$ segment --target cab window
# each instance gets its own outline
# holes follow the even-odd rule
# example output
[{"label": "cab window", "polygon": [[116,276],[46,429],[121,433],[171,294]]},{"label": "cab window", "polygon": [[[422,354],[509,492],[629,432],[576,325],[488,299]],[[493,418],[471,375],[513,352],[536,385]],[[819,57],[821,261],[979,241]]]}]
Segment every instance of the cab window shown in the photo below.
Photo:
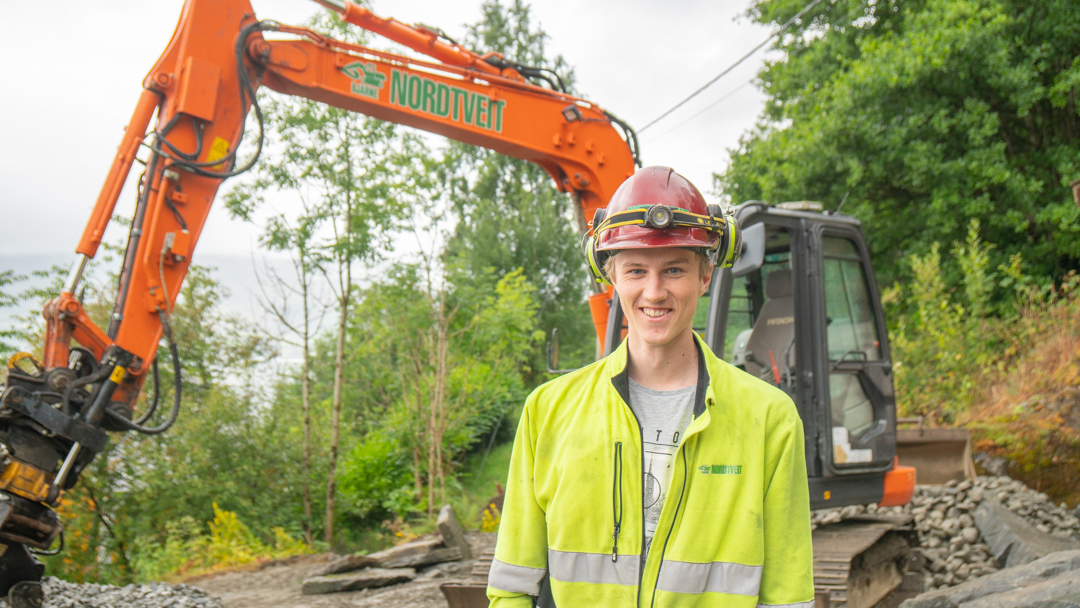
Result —
[{"label": "cab window", "polygon": [[857,246],[851,239],[836,237],[825,237],[823,245],[824,279],[826,301],[828,356],[830,360],[837,360],[841,358],[874,361],[881,360],[881,351],[877,324],[874,317],[868,282]]}]

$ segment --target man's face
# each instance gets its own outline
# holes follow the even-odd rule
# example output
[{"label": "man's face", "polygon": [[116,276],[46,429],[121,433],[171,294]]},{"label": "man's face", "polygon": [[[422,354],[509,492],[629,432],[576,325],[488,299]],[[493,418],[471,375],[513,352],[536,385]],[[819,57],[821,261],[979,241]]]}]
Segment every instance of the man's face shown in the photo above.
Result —
[{"label": "man's face", "polygon": [[701,276],[700,261],[695,251],[679,248],[651,248],[649,249],[625,250],[615,256],[613,283],[620,296],[620,302],[631,333],[648,345],[664,347],[690,332],[698,298],[706,292],[711,280],[711,273]]}]

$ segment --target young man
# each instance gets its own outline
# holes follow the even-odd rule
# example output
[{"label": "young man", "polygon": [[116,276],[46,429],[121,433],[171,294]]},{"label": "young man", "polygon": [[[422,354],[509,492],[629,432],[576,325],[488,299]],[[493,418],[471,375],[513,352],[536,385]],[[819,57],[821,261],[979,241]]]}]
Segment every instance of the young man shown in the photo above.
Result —
[{"label": "young man", "polygon": [[615,286],[629,328],[625,341],[607,358],[538,387],[525,403],[514,446],[495,558],[488,579],[492,608],[557,607],[762,607],[813,608],[812,551],[802,423],[791,400],[783,392],[720,361],[691,329],[697,300],[709,287],[717,251],[735,249],[737,227],[711,214],[699,191],[683,177],[664,166],[640,169],[614,194],[605,219],[594,227],[590,265]]}]

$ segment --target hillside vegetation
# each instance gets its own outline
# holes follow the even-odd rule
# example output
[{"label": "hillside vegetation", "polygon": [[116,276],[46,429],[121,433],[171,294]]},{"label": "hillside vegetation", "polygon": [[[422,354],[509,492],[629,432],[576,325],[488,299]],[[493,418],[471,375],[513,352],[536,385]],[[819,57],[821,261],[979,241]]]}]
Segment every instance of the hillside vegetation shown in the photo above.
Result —
[{"label": "hillside vegetation", "polygon": [[[822,2],[785,32],[773,47],[781,53],[758,74],[768,102],[757,126],[744,136],[728,167],[716,176],[717,189],[732,200],[820,200],[833,210],[846,198],[843,210],[862,220],[887,308],[896,365],[897,396],[901,415],[921,415],[940,425],[969,424],[986,459],[1060,500],[1077,503],[1078,427],[1076,406],[1078,306],[1076,269],[1080,268],[1080,209],[1067,185],[1080,177],[1080,6],[1068,0],[884,0],[873,2],[848,1]],[[757,0],[747,11],[751,20],[779,27],[803,6],[801,0]]]},{"label": "hillside vegetation", "polygon": [[[116,436],[61,505],[68,547],[48,562],[50,573],[76,581],[125,582],[164,579],[303,552],[374,550],[431,529],[436,508],[450,502],[466,526],[496,529],[499,511],[489,506],[505,476],[520,407],[529,391],[546,380],[543,339],[558,327],[565,367],[588,363],[595,349],[571,204],[541,168],[458,143],[436,150],[408,129],[312,103],[266,95],[268,151],[258,169],[234,184],[222,202],[235,217],[261,222],[263,248],[290,256],[294,277],[263,272],[263,313],[256,322],[222,312],[223,286],[210,269],[193,266],[172,315],[182,367],[182,413],[176,426],[160,437]],[[863,221],[886,302],[900,415],[923,415],[935,425],[970,425],[985,467],[1001,467],[1070,506],[1080,500],[1080,277],[1080,213],[1065,185],[1080,174],[1080,6],[1069,0],[825,0],[781,37],[758,82],[767,96],[766,110],[716,181],[717,193],[732,202],[819,199]],[[573,70],[545,50],[546,38],[522,0],[486,0],[481,21],[467,28],[462,44],[554,70],[573,87]],[[52,269],[44,289],[26,290],[23,277],[0,271],[0,307],[18,313],[18,325],[0,333],[0,350],[40,349],[42,303],[59,291],[63,269]],[[83,301],[99,324],[111,315],[119,261],[108,257],[89,271]],[[748,7],[751,19],[779,26],[800,10],[805,0],[759,0]],[[311,27],[360,42],[351,29],[324,14]],[[297,213],[274,215],[266,199],[287,196]],[[162,366],[162,400],[172,400],[173,371]]]}]

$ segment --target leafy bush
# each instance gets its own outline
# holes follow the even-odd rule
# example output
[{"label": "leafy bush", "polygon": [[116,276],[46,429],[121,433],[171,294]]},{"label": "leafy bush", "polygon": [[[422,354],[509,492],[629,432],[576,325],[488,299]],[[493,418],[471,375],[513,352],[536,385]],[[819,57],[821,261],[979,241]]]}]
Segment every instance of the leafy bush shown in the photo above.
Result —
[{"label": "leafy bush", "polygon": [[[922,416],[938,422],[951,423],[970,406],[980,380],[1001,357],[1001,345],[1011,314],[1000,318],[990,317],[990,298],[995,286],[995,273],[988,271],[990,245],[979,239],[979,220],[971,220],[966,241],[952,247],[953,258],[960,271],[960,285],[948,285],[938,242],[933,244],[928,254],[907,257],[912,279],[905,287],[897,284],[885,292],[882,299],[893,308],[890,318],[898,321],[890,333],[900,414]],[[1023,281],[1011,279],[1009,285],[1023,285]],[[1018,257],[1012,271],[1019,272]],[[962,287],[963,298],[956,297]]]},{"label": "leafy bush", "polygon": [[361,520],[378,521],[387,517],[404,517],[418,508],[415,503],[417,493],[407,460],[407,452],[394,440],[379,432],[374,432],[356,445],[342,462],[338,480],[342,498],[342,506],[350,516]]},{"label": "leafy bush", "polygon": [[480,526],[480,530],[484,532],[497,532],[501,521],[501,512],[495,503],[490,503],[484,510]]},{"label": "leafy bush", "polygon": [[[882,294],[895,324],[891,331],[899,415],[923,415],[933,424],[965,425],[971,429],[976,452],[992,459],[998,458],[1009,474],[1068,504],[1080,503],[1080,275],[1070,271],[1060,282],[1040,285],[1023,272],[1023,258],[1017,253],[994,272],[988,269],[990,245],[979,240],[979,223],[971,222],[966,240],[953,246],[951,261],[943,261],[937,243],[926,256],[909,256],[910,282],[894,286]],[[993,290],[1006,290],[1013,296],[991,306]],[[950,274],[960,278],[950,283]]]},{"label": "leafy bush", "polygon": [[232,512],[223,510],[214,503],[214,519],[208,523],[209,534],[192,518],[187,516],[166,524],[165,539],[160,542],[143,539],[136,540],[132,564],[140,581],[166,580],[181,576],[312,552],[311,548],[301,541],[294,539],[282,527],[273,528],[274,539],[270,544],[264,543]]},{"label": "leafy bush", "polygon": [[976,450],[991,458],[1001,458],[1009,474],[1069,505],[1080,503],[1080,276],[1073,272],[1057,285],[1041,288],[1028,286],[1017,303],[1016,314],[1010,321],[1009,343],[998,366],[981,384],[973,407],[963,420],[972,430]]}]

